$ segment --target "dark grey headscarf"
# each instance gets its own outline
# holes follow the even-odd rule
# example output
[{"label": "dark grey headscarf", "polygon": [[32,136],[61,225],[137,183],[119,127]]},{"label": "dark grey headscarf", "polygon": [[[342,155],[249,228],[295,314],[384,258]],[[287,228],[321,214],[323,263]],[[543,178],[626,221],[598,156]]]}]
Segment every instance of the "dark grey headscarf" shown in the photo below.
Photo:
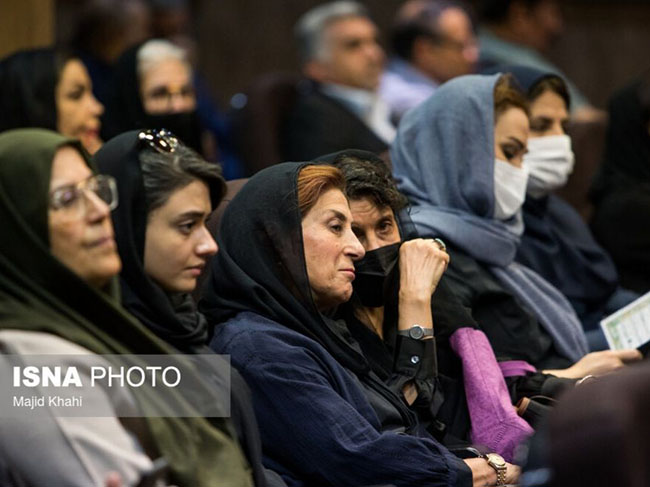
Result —
[{"label": "dark grey headscarf", "polygon": [[441,86],[428,100],[405,115],[401,123],[391,150],[393,169],[400,189],[412,203],[411,217],[419,233],[424,236],[440,236],[489,268],[496,278],[531,310],[551,336],[559,353],[574,361],[587,354],[587,344],[581,325],[570,304],[558,290],[532,270],[514,261],[523,228],[521,211],[505,223],[494,219],[494,87],[501,75],[488,76],[472,75],[457,78]]}]

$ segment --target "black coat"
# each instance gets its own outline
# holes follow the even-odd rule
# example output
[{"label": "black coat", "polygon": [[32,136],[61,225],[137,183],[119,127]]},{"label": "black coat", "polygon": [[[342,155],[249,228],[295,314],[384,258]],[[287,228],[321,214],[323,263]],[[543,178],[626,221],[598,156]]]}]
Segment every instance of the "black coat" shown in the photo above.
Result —
[{"label": "black coat", "polygon": [[540,369],[569,367],[571,363],[554,349],[552,338],[539,323],[532,312],[528,311],[518,299],[501,285],[484,266],[474,259],[458,249],[452,248],[450,252],[450,264],[445,275],[456,296],[461,300],[462,304],[471,309],[473,317],[490,340],[498,360],[523,360]]},{"label": "black coat", "polygon": [[[451,258],[445,277],[448,286],[465,307],[471,309],[472,317],[489,339],[498,361],[523,360],[540,370],[551,369],[561,369],[569,367],[572,363],[556,351],[551,337],[540,324],[535,317],[514,295],[504,288],[488,270],[477,261],[460,250],[448,245],[448,251]],[[519,377],[511,377],[506,380],[510,390],[512,398],[515,402],[522,397],[540,394],[550,396],[554,396],[567,386],[576,382],[572,379],[562,379],[539,372]]]},{"label": "black coat", "polygon": [[283,152],[285,160],[300,161],[312,160],[320,155],[351,148],[362,149],[378,154],[388,149],[387,144],[374,133],[361,119],[336,100],[322,93],[316,84],[310,84],[299,94],[295,105],[286,122],[283,135]]}]

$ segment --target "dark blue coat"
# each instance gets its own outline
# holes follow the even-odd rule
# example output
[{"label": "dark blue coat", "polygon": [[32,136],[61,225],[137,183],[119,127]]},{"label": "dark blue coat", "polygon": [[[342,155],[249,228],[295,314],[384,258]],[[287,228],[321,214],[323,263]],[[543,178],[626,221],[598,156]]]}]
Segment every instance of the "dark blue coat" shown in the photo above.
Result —
[{"label": "dark blue coat", "polygon": [[[289,486],[357,486],[372,485],[419,486],[471,486],[471,470],[431,437],[418,437],[406,420],[399,428],[400,419],[404,414],[379,379],[366,378],[362,380],[344,368],[317,342],[293,330],[251,312],[243,312],[228,321],[217,326],[210,346],[217,352],[230,355],[232,365],[240,371],[251,388],[254,406],[260,428],[266,465],[281,473]],[[392,428],[388,432],[385,418],[391,418]]]}]

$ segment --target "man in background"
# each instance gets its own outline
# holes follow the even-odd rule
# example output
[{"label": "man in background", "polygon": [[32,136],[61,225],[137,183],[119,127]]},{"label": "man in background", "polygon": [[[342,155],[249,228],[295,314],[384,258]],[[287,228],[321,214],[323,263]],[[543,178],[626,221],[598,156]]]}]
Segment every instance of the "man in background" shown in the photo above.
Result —
[{"label": "man in background", "polygon": [[301,59],[303,74],[310,80],[300,91],[284,128],[283,147],[286,158],[290,160],[309,160],[319,155],[352,147],[379,153],[385,151],[395,135],[395,130],[389,119],[389,109],[378,96],[377,90],[384,63],[384,53],[378,41],[378,31],[362,4],[351,1],[338,1],[318,6],[305,13],[297,22],[295,32]]},{"label": "man in background", "polygon": [[478,58],[478,49],[472,21],[464,5],[454,0],[409,0],[401,7],[397,14],[392,31],[391,42],[394,54],[382,79],[380,87],[380,95],[389,104],[394,122],[399,120],[406,111],[422,102],[434,92],[438,85],[458,76],[474,72]]}]

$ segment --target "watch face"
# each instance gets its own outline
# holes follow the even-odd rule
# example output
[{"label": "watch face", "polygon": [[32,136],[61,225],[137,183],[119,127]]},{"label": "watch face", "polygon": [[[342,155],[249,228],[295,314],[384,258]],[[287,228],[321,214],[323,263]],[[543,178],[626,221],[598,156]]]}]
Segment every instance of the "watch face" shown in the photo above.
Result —
[{"label": "watch face", "polygon": [[494,453],[490,453],[486,455],[487,459],[488,462],[499,468],[507,466],[505,460],[499,455]]},{"label": "watch face", "polygon": [[410,337],[417,340],[421,339],[424,335],[424,331],[422,327],[418,325],[414,325],[414,326],[410,328],[409,333]]}]

